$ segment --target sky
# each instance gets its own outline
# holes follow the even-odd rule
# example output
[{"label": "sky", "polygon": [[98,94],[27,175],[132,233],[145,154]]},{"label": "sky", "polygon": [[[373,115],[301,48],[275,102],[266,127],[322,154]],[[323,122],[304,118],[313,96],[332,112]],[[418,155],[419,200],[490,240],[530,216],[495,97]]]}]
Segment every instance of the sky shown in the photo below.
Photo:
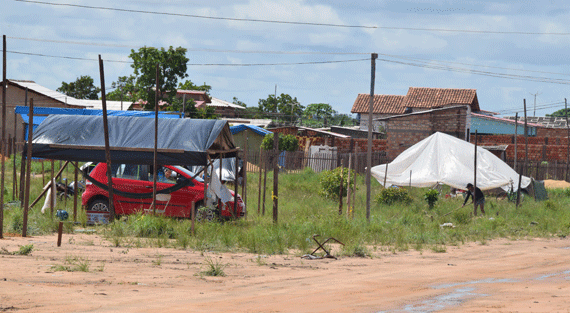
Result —
[{"label": "sky", "polygon": [[568,62],[570,41],[570,8],[565,1],[429,1],[263,0],[120,0],[45,0],[39,1],[3,0],[0,15],[0,34],[7,36],[7,78],[33,81],[53,90],[84,75],[91,76],[99,88],[100,82],[98,55],[104,60],[105,84],[107,88],[119,77],[133,74],[128,54],[142,46],[188,48],[188,79],[198,85],[205,83],[211,86],[211,96],[231,102],[234,97],[250,106],[257,106],[259,100],[274,94],[289,94],[305,107],[312,103],[327,103],[340,113],[349,113],[358,93],[371,93],[371,53],[377,53],[374,94],[405,95],[409,87],[460,88],[476,89],[481,109],[498,113],[503,116],[523,115],[523,102],[526,98],[528,116],[542,116],[564,108],[564,99],[569,97],[570,66]]}]

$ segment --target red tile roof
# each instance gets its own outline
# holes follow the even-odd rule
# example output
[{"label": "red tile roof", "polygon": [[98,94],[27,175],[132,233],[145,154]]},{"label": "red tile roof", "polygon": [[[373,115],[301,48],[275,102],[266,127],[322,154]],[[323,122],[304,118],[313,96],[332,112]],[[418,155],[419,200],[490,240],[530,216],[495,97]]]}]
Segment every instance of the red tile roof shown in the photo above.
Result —
[{"label": "red tile roof", "polygon": [[[373,113],[378,114],[404,114],[405,108],[402,104],[404,100],[405,96],[395,95],[374,95],[373,108]],[[369,108],[370,94],[358,94],[357,98],[355,101],[351,110],[351,113],[369,113]]]},{"label": "red tile roof", "polygon": [[410,87],[403,103],[401,104],[405,107],[418,108],[424,108],[428,109],[460,104],[471,105],[472,111],[478,111],[480,110],[475,89],[463,89],[441,88]]}]

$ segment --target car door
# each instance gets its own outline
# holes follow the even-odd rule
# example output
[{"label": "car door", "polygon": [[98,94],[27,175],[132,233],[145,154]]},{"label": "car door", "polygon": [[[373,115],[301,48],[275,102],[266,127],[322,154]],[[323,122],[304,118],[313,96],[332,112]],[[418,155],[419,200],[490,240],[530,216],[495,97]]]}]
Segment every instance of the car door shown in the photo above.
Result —
[{"label": "car door", "polygon": [[[145,184],[148,179],[149,165],[123,164],[112,164],[112,172],[113,186],[116,190],[128,193],[139,194],[148,193],[149,191]],[[127,197],[118,194],[114,196],[115,212],[119,215],[129,215],[149,208],[153,199],[150,198],[142,199],[137,198]],[[153,192],[151,188],[149,192]]]}]

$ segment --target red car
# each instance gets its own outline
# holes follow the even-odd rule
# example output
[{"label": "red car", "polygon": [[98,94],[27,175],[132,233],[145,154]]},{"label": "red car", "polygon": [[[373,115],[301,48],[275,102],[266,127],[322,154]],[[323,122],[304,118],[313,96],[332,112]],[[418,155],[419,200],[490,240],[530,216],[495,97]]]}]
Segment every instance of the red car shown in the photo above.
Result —
[{"label": "red car", "polygon": [[[230,190],[232,200],[226,203],[209,197],[208,204],[204,202],[205,185],[203,180],[190,171],[180,166],[165,166],[158,169],[157,186],[158,191],[169,188],[175,190],[170,193],[157,195],[156,213],[171,217],[191,218],[191,203],[195,202],[196,220],[213,220],[218,217],[227,219],[245,216],[245,206],[241,198],[238,194],[234,213],[234,192]],[[143,211],[151,212],[152,197],[137,196],[136,194],[147,194],[152,193],[153,183],[153,174],[152,167],[148,165],[122,164],[111,164],[113,188],[120,193],[114,193],[114,209],[116,215],[128,215]],[[88,180],[82,197],[82,204],[87,213],[88,223],[107,223],[109,219],[109,205],[108,192]],[[107,185],[107,163],[99,163],[88,175],[101,184]],[[178,189],[181,184],[185,186]]]}]

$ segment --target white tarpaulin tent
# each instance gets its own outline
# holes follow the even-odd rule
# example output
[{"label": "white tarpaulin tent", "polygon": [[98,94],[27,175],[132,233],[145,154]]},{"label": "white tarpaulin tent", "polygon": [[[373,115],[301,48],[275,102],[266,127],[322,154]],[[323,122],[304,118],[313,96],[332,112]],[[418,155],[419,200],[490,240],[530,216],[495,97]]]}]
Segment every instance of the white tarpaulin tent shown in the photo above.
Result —
[{"label": "white tarpaulin tent", "polygon": [[[412,146],[403,152],[392,162],[388,164],[388,173],[386,179],[386,185],[425,187],[432,187],[439,183],[462,189],[466,188],[467,183],[473,183],[474,177],[474,145],[465,141],[446,134],[437,132]],[[477,185],[482,191],[500,187],[506,190],[510,188],[511,182],[515,191],[518,187],[519,174],[495,155],[481,147],[477,147]],[[385,177],[386,165],[382,164],[371,168],[371,174],[383,185]],[[522,188],[526,187],[532,182],[530,178],[523,176],[521,184]]]}]

